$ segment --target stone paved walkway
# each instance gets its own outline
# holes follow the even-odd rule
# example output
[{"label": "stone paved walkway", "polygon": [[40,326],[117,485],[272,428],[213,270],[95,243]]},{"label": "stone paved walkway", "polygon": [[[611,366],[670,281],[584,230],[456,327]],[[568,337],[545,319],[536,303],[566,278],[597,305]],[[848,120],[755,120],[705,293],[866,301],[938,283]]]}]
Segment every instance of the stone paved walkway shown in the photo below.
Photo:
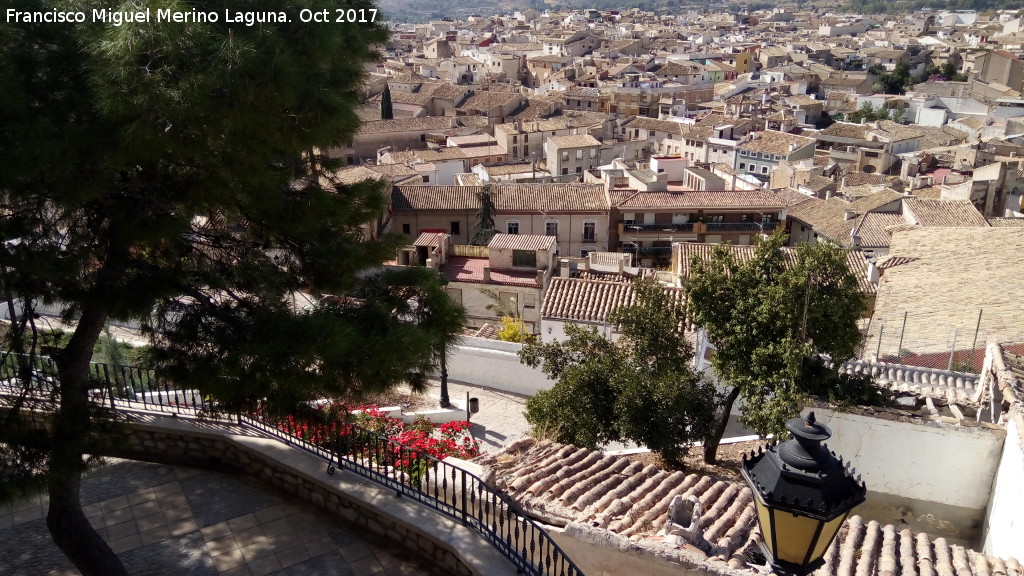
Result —
[{"label": "stone paved walkway", "polygon": [[[363,576],[424,576],[430,573],[410,554],[385,541],[371,539],[367,534],[330,522],[310,508],[292,502],[227,475],[206,471],[108,458],[108,464],[90,473],[83,482],[82,497],[85,514],[122,560],[130,574],[141,576]],[[0,574],[21,576],[72,575],[79,574],[52,542],[45,524],[46,496],[37,496],[0,509]]]}]

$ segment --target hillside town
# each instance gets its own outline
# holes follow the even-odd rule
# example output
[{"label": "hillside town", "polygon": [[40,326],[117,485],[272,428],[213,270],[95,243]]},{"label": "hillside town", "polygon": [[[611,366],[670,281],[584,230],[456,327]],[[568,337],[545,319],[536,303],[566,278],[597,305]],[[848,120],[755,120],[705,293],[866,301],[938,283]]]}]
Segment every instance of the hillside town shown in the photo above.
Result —
[{"label": "hillside town", "polygon": [[[32,111],[20,123],[51,137],[68,117],[120,137],[91,138],[55,157],[79,172],[29,167],[20,141],[5,166],[5,275],[6,304],[0,312],[7,345],[0,368],[0,414],[19,427],[0,428],[0,454],[28,476],[54,468],[49,484],[0,496],[0,574],[337,574],[823,576],[1024,576],[1024,205],[1024,10],[933,10],[901,15],[846,14],[800,4],[758,10],[730,4],[669,14],[630,10],[523,8],[508,14],[390,24],[327,90],[313,71],[329,70],[350,47],[286,32],[277,39],[335,52],[314,63],[274,56],[262,38],[222,62],[221,36],[208,34],[215,74],[259,70],[208,113],[185,85],[206,75],[206,60],[159,99],[101,98],[64,113],[21,96],[9,109]],[[177,78],[155,64],[139,73],[134,52],[118,64],[156,84]],[[24,84],[72,79],[30,66]],[[358,92],[358,126],[344,97],[346,80]],[[94,83],[135,96],[101,69]],[[19,445],[73,465],[20,456]],[[282,73],[265,87],[263,66],[272,60]],[[294,113],[295,95],[310,98],[309,117]],[[227,30],[240,46],[263,32]],[[282,149],[302,159],[281,176]],[[69,191],[66,175],[80,173],[84,191]],[[766,433],[756,409],[779,421]],[[64,508],[78,524],[51,521]],[[48,278],[81,265],[59,283]]]},{"label": "hillside town", "polygon": [[[550,278],[560,276],[559,259],[577,276],[590,256],[607,261],[613,272],[644,270],[678,283],[687,243],[746,245],[779,229],[787,234],[789,246],[824,239],[854,250],[853,268],[862,272],[865,292],[876,295],[880,279],[925,242],[959,245],[967,256],[982,248],[964,242],[976,236],[997,253],[1014,254],[1012,240],[1023,233],[1024,146],[1024,18],[1016,11],[986,12],[960,11],[883,17],[773,10],[747,14],[683,14],[668,16],[637,11],[524,11],[506,15],[399,25],[364,84],[363,124],[349,147],[331,151],[350,165],[339,176],[343,183],[375,178],[392,184],[390,210],[376,227],[408,235],[411,247],[402,263],[427,264],[414,253],[440,241],[428,235],[446,235],[431,261],[450,281],[494,284],[517,303],[531,332],[539,334]],[[486,248],[459,248],[474,243],[482,190],[493,204],[493,227],[507,250],[524,253],[523,261],[488,262]],[[457,296],[468,309],[472,327],[480,328],[495,314],[484,310],[485,299],[463,292]],[[891,327],[907,310],[889,310],[896,287],[875,302]],[[959,308],[968,317],[986,306],[979,302]]]}]

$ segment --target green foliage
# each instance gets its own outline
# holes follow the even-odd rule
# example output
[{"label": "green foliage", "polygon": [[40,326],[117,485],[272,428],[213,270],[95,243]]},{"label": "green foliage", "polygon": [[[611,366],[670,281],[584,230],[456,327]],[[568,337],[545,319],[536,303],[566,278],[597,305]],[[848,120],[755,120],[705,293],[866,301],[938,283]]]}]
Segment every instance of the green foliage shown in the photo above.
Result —
[{"label": "green foliage", "polygon": [[879,120],[887,120],[898,121],[903,115],[905,108],[898,107],[891,109],[881,108],[875,109],[871,102],[864,102],[861,108],[856,111],[849,114],[848,121],[854,123],[878,121]]},{"label": "green foliage", "polygon": [[512,317],[510,316],[502,316],[502,327],[498,332],[498,337],[500,341],[526,343],[533,342],[537,337],[527,330],[521,316]]},{"label": "green foliage", "polygon": [[543,391],[527,401],[527,418],[537,431],[551,436],[558,441],[592,449],[612,441],[631,440],[646,446],[669,462],[680,463],[687,448],[710,433],[715,405],[714,388],[692,369],[692,350],[679,331],[682,312],[672,305],[662,287],[654,281],[638,280],[634,285],[636,304],[617,309],[609,319],[620,328],[621,338],[615,343],[598,334],[597,329],[566,325],[566,342],[528,345],[519,353],[524,364],[540,368],[557,383],[549,390]]},{"label": "green foliage", "polygon": [[827,243],[803,244],[797,248],[794,261],[790,262],[781,249],[786,236],[778,232],[771,237],[758,242],[753,259],[740,263],[727,247],[717,247],[708,261],[696,258],[691,262],[689,275],[685,280],[693,321],[704,328],[717,350],[713,364],[722,382],[739,388],[745,401],[741,421],[761,434],[784,433],[785,420],[792,416],[811,389],[802,375],[806,358],[820,354],[828,355],[837,365],[852,357],[861,337],[856,323],[865,306],[857,281],[847,266],[845,250]]},{"label": "green foliage", "polygon": [[[0,290],[5,298],[60,304],[77,327],[68,340],[45,351],[57,363],[61,408],[48,429],[53,436],[45,470],[50,489],[54,539],[84,575],[125,573],[94,531],[65,528],[87,524],[73,505],[88,443],[99,423],[88,404],[89,360],[108,320],[139,320],[154,337],[153,361],[177,386],[195,388],[227,408],[245,407],[260,397],[283,406],[326,396],[382,390],[431,371],[461,328],[463,312],[448,296],[435,272],[423,269],[372,273],[405,241],[397,235],[368,239],[363,226],[386,211],[388,199],[382,183],[339,184],[331,176],[340,163],[320,152],[345,145],[357,130],[363,68],[389,36],[384,22],[311,26],[298,21],[295,2],[262,0],[251,8],[289,13],[291,22],[243,26],[226,22],[175,24],[153,22],[119,26],[72,26],[7,22],[0,24],[0,191],[3,204],[0,237],[19,240],[0,253]],[[133,7],[223,11],[222,1],[147,0],[129,3]],[[10,7],[25,11],[93,9],[83,0],[14,0]],[[39,354],[40,342],[22,331],[8,345]],[[295,304],[298,294],[329,295],[308,311]],[[333,11],[338,4],[330,0],[303,0],[302,8]],[[372,1],[354,0],[345,7],[373,9]]]},{"label": "green foliage", "polygon": [[884,68],[879,65],[872,66],[868,71],[878,76],[878,80],[874,86],[875,90],[889,94],[903,94],[909,86],[910,86],[919,80],[911,75],[909,69],[909,65],[905,60],[901,60],[896,63],[894,70],[890,72],[883,72]]}]

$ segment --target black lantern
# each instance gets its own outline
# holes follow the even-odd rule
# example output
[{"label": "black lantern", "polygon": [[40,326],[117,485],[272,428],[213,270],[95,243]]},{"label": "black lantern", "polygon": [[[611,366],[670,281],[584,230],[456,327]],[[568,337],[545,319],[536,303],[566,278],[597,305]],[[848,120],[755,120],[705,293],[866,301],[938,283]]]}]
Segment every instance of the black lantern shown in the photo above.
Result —
[{"label": "black lantern", "polygon": [[831,437],[831,429],[816,422],[812,411],[806,418],[793,418],[786,425],[794,439],[744,457],[741,473],[752,491],[762,537],[761,548],[776,572],[803,576],[823,565],[823,556],[851,510],[865,500],[866,486],[854,478],[834,452],[830,452],[821,442]]}]

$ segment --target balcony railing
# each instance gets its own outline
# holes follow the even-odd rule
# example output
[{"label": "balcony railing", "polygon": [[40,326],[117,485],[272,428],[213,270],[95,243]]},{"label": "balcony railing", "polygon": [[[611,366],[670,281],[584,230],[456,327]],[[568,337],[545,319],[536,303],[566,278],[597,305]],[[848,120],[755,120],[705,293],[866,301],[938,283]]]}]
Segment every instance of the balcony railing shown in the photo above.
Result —
[{"label": "balcony railing", "polygon": [[706,223],[706,230],[709,232],[727,232],[750,231],[761,231],[768,232],[773,230],[778,226],[778,222],[741,222],[739,223]]},{"label": "balcony railing", "polygon": [[649,232],[693,232],[693,223],[656,223],[654,224],[628,224],[623,227],[626,231]]},{"label": "balcony railing", "polygon": [[[662,256],[671,254],[672,248],[669,246],[658,246],[654,247],[641,247],[638,253],[642,256]],[[636,246],[630,244],[626,244],[622,248],[624,252],[629,253],[636,254],[637,250]]]}]

